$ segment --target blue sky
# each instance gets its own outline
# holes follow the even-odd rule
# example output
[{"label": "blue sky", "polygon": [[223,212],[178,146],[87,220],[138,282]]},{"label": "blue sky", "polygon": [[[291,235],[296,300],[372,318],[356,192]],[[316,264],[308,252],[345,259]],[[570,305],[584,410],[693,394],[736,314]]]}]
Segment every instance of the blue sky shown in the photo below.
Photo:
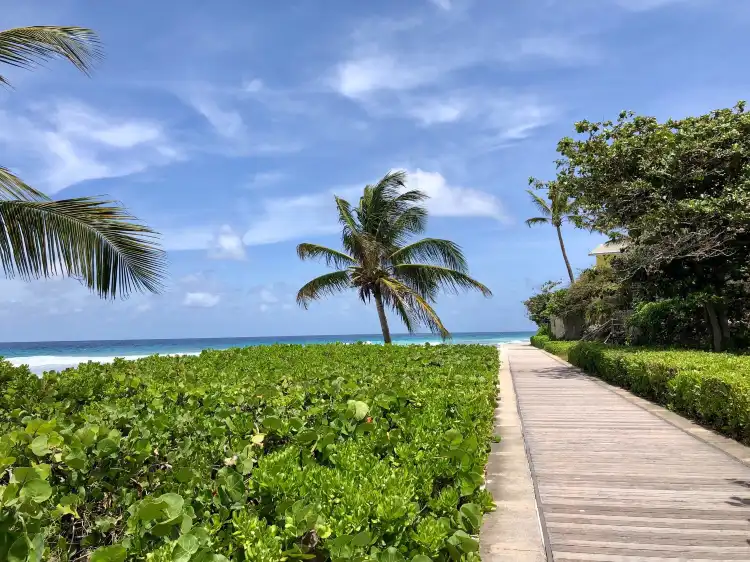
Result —
[{"label": "blue sky", "polygon": [[[162,235],[169,257],[170,280],[163,296],[135,296],[122,302],[101,302],[72,280],[56,279],[31,283],[0,279],[0,341],[40,340],[247,336],[378,332],[377,314],[349,293],[299,310],[293,299],[299,286],[326,268],[297,260],[294,246],[303,240],[335,245],[338,239],[332,194],[350,196],[394,167],[409,170],[412,184],[431,194],[429,235],[453,239],[464,248],[473,274],[495,292],[491,301],[476,295],[441,298],[437,309],[451,331],[490,331],[530,329],[521,301],[544,280],[564,278],[565,272],[553,228],[528,229],[522,222],[534,212],[525,193],[527,177],[553,178],[556,141],[571,133],[574,121],[613,118],[624,108],[666,119],[731,105],[747,96],[746,57],[750,7],[738,0],[413,0],[297,2],[214,1],[210,3],[136,0],[125,3],[1,1],[5,26],[53,24],[88,26],[99,32],[107,55],[90,80],[60,62],[34,72],[3,70],[16,87],[0,93],[1,162],[56,198],[100,194],[119,200]],[[575,270],[593,263],[587,253],[601,238],[567,228],[564,234]]]}]

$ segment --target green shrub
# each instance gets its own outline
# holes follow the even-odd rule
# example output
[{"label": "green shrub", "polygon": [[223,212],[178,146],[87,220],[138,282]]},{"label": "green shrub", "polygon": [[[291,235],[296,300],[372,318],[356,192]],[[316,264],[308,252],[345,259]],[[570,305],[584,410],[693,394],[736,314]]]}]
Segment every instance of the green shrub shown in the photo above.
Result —
[{"label": "green shrub", "polygon": [[135,560],[199,562],[299,559],[334,560],[478,560],[476,534],[493,501],[481,486],[492,434],[497,372],[497,350],[481,346],[386,347],[363,345],[277,346],[204,352],[198,357],[153,357],[104,365],[93,363],[38,379],[25,370],[0,363],[0,560]]},{"label": "green shrub", "polygon": [[651,350],[647,348],[610,346],[591,342],[537,342],[547,351],[566,358],[570,363],[610,383],[624,388],[639,396],[649,399],[745,443],[750,443],[750,357],[697,351],[675,350]]}]

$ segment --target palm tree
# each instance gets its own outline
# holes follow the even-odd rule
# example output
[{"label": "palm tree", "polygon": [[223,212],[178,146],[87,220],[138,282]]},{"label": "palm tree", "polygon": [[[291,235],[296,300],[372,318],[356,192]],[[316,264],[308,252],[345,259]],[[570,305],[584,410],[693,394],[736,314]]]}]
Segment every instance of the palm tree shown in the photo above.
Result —
[{"label": "palm tree", "polygon": [[[0,262],[7,277],[18,276],[26,280],[61,274],[80,279],[88,288],[104,298],[127,295],[134,290],[156,292],[161,289],[165,271],[164,252],[160,249],[156,232],[141,224],[117,203],[88,197],[53,200],[28,185],[6,168],[0,167]],[[30,69],[49,59],[64,58],[87,75],[100,56],[98,36],[91,30],[75,27],[37,26],[0,31],[0,63]],[[0,75],[0,83],[9,85],[8,79]]]},{"label": "palm tree", "polygon": [[549,201],[545,200],[532,190],[527,190],[532,199],[533,203],[541,214],[541,216],[531,218],[525,221],[529,227],[541,224],[552,224],[556,230],[562,254],[569,276],[571,283],[575,281],[574,275],[566,251],[561,230],[562,223],[566,220],[571,221],[574,215],[574,204],[563,190],[559,188],[555,183],[551,182],[547,184]]},{"label": "palm tree", "polygon": [[474,289],[487,296],[491,296],[491,290],[469,276],[467,264],[460,247],[452,241],[430,238],[410,242],[411,238],[425,231],[428,210],[419,203],[427,199],[427,194],[417,190],[401,190],[406,187],[406,174],[400,171],[387,173],[376,185],[367,185],[356,209],[343,198],[334,197],[342,230],[343,252],[309,242],[297,246],[297,254],[302,259],[322,259],[337,270],[311,280],[300,289],[297,296],[297,303],[306,309],[313,300],[349,289],[356,289],[361,300],[366,303],[375,301],[385,344],[392,342],[385,310],[391,308],[411,333],[422,324],[445,339],[451,336],[432,306],[441,289],[453,292]]}]

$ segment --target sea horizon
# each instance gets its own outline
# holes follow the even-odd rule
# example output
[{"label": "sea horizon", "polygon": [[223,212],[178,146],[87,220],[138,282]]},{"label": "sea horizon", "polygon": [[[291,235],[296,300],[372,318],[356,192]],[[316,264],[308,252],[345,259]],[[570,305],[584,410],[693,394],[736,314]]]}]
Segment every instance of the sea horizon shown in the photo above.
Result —
[{"label": "sea horizon", "polygon": [[[207,349],[224,349],[279,344],[303,344],[308,345],[332,343],[350,343],[363,342],[373,344],[383,343],[382,334],[340,334],[334,335],[261,336],[245,337],[179,338],[104,340],[84,340],[21,342],[0,342],[0,356],[16,366],[27,365],[34,372],[39,373],[50,370],[60,370],[90,361],[109,362],[116,358],[135,359],[155,354],[166,355],[196,355]],[[533,331],[510,331],[506,332],[457,332],[452,334],[452,339],[444,343],[438,335],[429,333],[417,334],[392,334],[393,343],[398,345],[421,344],[473,344],[490,345],[526,341]]]}]

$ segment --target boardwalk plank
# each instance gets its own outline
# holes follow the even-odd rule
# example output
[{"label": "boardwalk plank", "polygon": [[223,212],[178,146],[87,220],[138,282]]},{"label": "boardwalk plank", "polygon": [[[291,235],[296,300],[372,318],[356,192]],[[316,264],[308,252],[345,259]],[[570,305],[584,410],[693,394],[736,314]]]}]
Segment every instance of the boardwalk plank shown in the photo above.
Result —
[{"label": "boardwalk plank", "polygon": [[652,561],[750,560],[750,468],[726,454],[533,348],[526,346],[508,346],[508,357],[523,425],[525,439],[539,493],[540,507],[554,559],[559,562],[578,560],[610,562],[643,560]]}]

